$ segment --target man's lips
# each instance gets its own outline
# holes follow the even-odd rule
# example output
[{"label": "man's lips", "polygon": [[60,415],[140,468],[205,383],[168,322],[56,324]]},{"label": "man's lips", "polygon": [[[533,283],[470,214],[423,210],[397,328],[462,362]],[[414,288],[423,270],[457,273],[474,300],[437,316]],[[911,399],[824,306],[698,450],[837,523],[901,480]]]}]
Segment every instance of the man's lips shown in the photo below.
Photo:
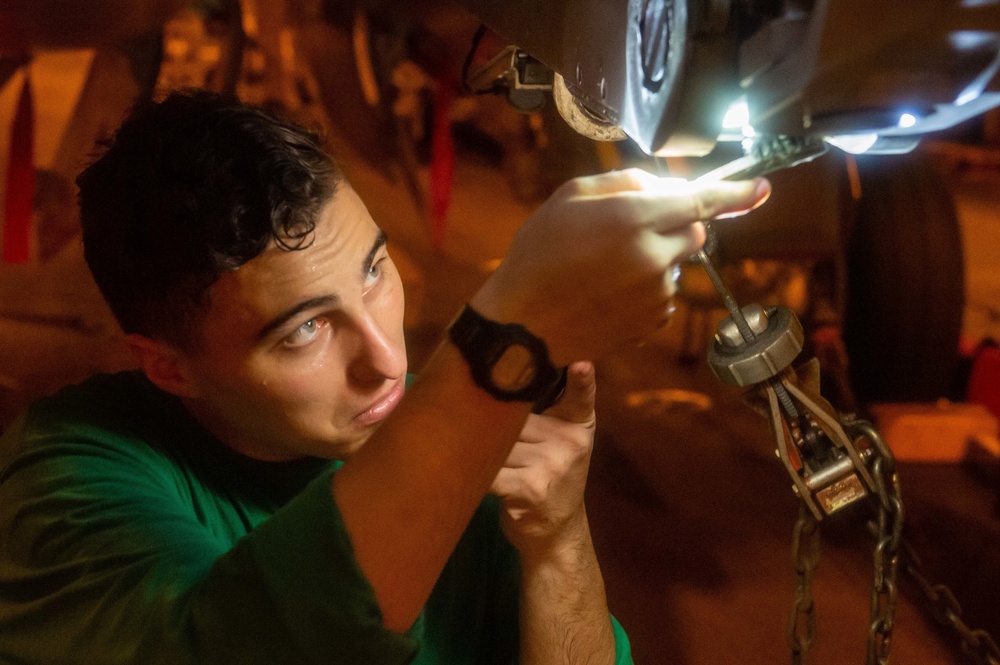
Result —
[{"label": "man's lips", "polygon": [[368,425],[376,423],[382,420],[394,409],[401,399],[404,393],[405,381],[402,377],[396,383],[387,393],[376,400],[366,409],[353,419],[363,425]]}]

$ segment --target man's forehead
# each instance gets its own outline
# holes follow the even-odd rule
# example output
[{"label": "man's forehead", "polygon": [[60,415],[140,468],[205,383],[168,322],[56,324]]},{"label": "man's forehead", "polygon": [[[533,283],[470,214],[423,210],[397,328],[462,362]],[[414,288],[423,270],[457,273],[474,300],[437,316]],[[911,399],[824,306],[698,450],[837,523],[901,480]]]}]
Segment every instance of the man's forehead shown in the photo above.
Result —
[{"label": "man's forehead", "polygon": [[304,299],[336,294],[356,280],[368,255],[381,233],[356,194],[348,187],[340,187],[333,199],[325,205],[317,216],[316,227],[307,245],[297,249],[289,249],[274,245],[236,270],[224,274],[209,288],[209,313],[246,320],[272,316],[290,304]]}]

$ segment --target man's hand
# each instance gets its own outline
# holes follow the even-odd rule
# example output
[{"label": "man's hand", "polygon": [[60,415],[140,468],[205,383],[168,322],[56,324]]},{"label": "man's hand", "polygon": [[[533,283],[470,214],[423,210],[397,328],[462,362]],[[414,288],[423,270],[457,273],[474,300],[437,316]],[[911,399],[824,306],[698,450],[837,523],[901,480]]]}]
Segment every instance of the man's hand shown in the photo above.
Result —
[{"label": "man's hand", "polygon": [[541,415],[530,415],[519,438],[493,484],[492,492],[501,498],[503,508],[502,525],[507,537],[521,553],[523,559],[544,558],[555,548],[567,546],[579,541],[587,526],[583,498],[594,437],[595,423],[594,405],[596,388],[594,366],[583,360],[569,367],[565,391],[559,402]]},{"label": "man's hand", "polygon": [[595,429],[595,370],[591,362],[581,361],[569,366],[565,392],[559,402],[542,415],[530,415],[519,438],[493,484],[492,491],[502,497],[502,528],[521,555],[520,624],[520,662],[524,665],[586,663],[613,663],[617,652],[603,582],[595,554],[584,507],[584,494]]},{"label": "man's hand", "polygon": [[766,180],[702,183],[660,178],[636,169],[571,180],[554,193],[519,230],[502,264],[470,302],[485,317],[501,322],[518,322],[546,341],[553,363],[558,366],[579,360],[596,359],[621,343],[642,341],[667,321],[675,287],[671,275],[673,267],[696,251],[704,242],[706,232],[701,221],[746,211],[765,201],[771,189]]},{"label": "man's hand", "polygon": [[[447,342],[440,346],[400,404],[334,477],[331,488],[352,542],[356,559],[373,588],[387,628],[404,633],[419,615],[451,553],[492,482],[508,508],[505,528],[522,552],[522,663],[584,662],[592,655],[605,662],[614,658],[614,642],[601,579],[582,502],[593,429],[593,370],[575,366],[572,387],[559,406],[524,427],[530,404],[499,401],[477,387],[460,352]],[[622,343],[644,339],[668,319],[673,291],[672,268],[704,243],[703,220],[752,208],[768,196],[767,181],[701,184],[665,180],[635,169],[573,180],[558,190],[519,230],[503,263],[471,300],[472,308],[493,321],[519,323],[545,341],[555,366],[598,358]]]}]

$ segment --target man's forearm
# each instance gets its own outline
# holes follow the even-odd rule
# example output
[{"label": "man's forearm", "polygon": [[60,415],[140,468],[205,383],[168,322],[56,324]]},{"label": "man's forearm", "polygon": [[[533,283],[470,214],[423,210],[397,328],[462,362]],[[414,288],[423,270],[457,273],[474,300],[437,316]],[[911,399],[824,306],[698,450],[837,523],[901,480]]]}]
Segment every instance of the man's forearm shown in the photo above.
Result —
[{"label": "man's forearm", "polygon": [[615,662],[616,646],[602,578],[585,515],[577,535],[568,543],[544,557],[522,557],[521,601],[520,605],[521,665],[553,665],[582,664],[609,665]]},{"label": "man's forearm", "polygon": [[[599,357],[621,343],[643,339],[664,323],[672,297],[672,283],[664,277],[678,262],[695,251],[704,241],[703,219],[747,209],[766,198],[769,188],[765,181],[705,184],[671,183],[636,169],[567,182],[518,231],[504,261],[470,301],[478,313],[498,323],[517,323],[545,342],[551,362],[558,366]],[[446,342],[424,370],[419,381],[367,442],[333,478],[333,494],[354,547],[355,558],[372,585],[388,627],[405,631],[418,615],[448,557],[477,506],[502,467],[530,413],[530,404],[496,401],[472,382],[469,368],[456,349]],[[600,577],[588,533],[579,555],[528,572],[529,634],[534,636],[534,614],[544,626],[565,625],[559,632],[576,645],[595,640],[595,653],[613,647]],[[545,604],[558,593],[563,612],[553,620]],[[588,627],[576,631],[579,616]]]},{"label": "man's forearm", "polygon": [[369,440],[334,476],[332,490],[353,545],[356,560],[372,585],[387,627],[400,632],[407,630],[418,615],[459,538],[507,456],[530,411],[530,404],[497,401],[473,383],[467,366],[457,350],[446,342],[439,348],[401,404]]}]

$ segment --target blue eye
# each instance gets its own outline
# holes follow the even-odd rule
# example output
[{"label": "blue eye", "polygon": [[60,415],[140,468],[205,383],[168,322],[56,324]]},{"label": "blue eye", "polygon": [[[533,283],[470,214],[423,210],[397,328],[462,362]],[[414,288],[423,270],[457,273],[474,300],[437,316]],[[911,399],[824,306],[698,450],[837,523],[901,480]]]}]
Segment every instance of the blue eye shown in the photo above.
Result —
[{"label": "blue eye", "polygon": [[286,338],[285,343],[286,346],[294,347],[303,346],[313,341],[316,337],[320,328],[320,322],[315,318],[307,321],[300,326]]},{"label": "blue eye", "polygon": [[366,281],[369,283],[376,281],[381,276],[382,272],[382,266],[381,268],[382,259],[374,264],[369,268]]}]

